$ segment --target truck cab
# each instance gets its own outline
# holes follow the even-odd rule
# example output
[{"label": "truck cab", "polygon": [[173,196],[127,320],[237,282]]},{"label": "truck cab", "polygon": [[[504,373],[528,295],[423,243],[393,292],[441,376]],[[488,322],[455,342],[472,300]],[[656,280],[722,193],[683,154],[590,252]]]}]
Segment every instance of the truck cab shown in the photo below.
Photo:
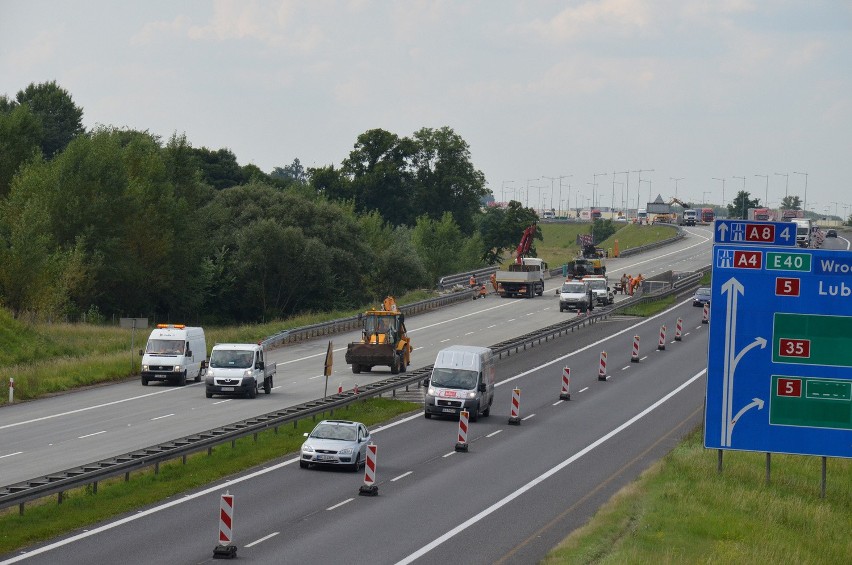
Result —
[{"label": "truck cab", "polygon": [[488,417],[494,398],[495,376],[495,358],[490,348],[460,345],[456,345],[439,351],[427,384],[427,389],[424,402],[424,416],[428,419],[434,416],[447,416],[458,417],[462,410],[468,410],[471,421],[475,421],[481,416]]}]

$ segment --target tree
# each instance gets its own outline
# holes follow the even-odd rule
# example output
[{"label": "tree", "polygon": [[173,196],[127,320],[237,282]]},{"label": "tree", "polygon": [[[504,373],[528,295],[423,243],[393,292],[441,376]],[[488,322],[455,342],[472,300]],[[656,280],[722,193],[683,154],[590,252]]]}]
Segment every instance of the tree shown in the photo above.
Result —
[{"label": "tree", "polygon": [[37,84],[32,83],[17,93],[16,100],[17,104],[28,106],[33,114],[40,120],[42,128],[41,150],[46,157],[51,158],[60,152],[77,136],[85,132],[82,123],[83,110],[75,105],[70,94],[64,89],[58,86],[54,80],[50,82]]},{"label": "tree", "polygon": [[758,198],[754,199],[749,199],[750,192],[740,190],[730,204],[727,205],[728,217],[734,219],[738,218],[747,219],[748,209],[758,207],[760,201]]},{"label": "tree", "polygon": [[197,149],[193,149],[196,161],[196,166],[199,170],[203,181],[218,190],[244,184],[249,180],[238,163],[235,154],[229,149],[221,149],[214,151],[204,147]]},{"label": "tree", "polygon": [[[42,126],[40,120],[35,116],[27,105],[11,106],[8,102],[0,105],[0,199],[8,194],[12,178],[22,164],[41,153]],[[9,111],[3,111],[4,106]]]},{"label": "tree", "polygon": [[781,202],[780,208],[783,210],[801,210],[801,200],[798,196],[788,195],[783,198]]},{"label": "tree", "polygon": [[287,184],[295,182],[305,184],[308,180],[308,176],[299,159],[295,158],[291,164],[284,167],[275,167],[270,175],[272,178],[285,180]]},{"label": "tree", "polygon": [[[487,209],[479,222],[479,231],[483,247],[482,258],[490,266],[504,261],[503,253],[507,250],[511,251],[515,250],[525,229],[530,225],[538,222],[538,215],[532,208],[525,208],[519,201],[511,200],[506,209],[494,207]],[[540,228],[536,228],[535,239],[543,239]],[[531,250],[531,255],[535,256],[534,246]]]}]

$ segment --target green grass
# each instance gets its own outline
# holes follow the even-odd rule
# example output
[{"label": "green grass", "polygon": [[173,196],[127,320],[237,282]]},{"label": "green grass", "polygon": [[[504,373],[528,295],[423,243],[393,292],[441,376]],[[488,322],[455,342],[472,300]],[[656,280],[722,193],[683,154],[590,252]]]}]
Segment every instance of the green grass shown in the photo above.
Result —
[{"label": "green grass", "polygon": [[[98,384],[120,381],[137,373],[140,365],[139,349],[143,348],[150,330],[136,331],[134,351],[130,350],[131,330],[105,325],[54,323],[37,323],[29,324],[13,319],[7,310],[0,308],[0,370],[3,376],[0,380],[0,405],[8,403],[8,377],[15,378],[15,401],[36,399],[50,394]],[[204,327],[209,349],[216,343],[235,342],[256,342],[280,331],[356,315],[366,309],[367,305],[360,309],[306,314],[263,324],[222,327]],[[399,304],[404,305],[434,296],[434,292],[421,290],[409,293],[398,299]],[[136,370],[131,372],[131,362]]]},{"label": "green grass", "polygon": [[703,449],[701,432],[697,430],[662,460],[612,498],[588,524],[569,535],[542,563],[549,565],[583,563],[610,564],[637,563],[848,563],[852,548],[849,526],[852,515],[852,461],[845,459],[828,459],[826,499],[820,499],[820,458],[774,454],[771,461],[772,475],[771,485],[765,486],[765,454],[727,451],[722,475],[716,472],[717,451]]},{"label": "green grass", "polygon": [[[250,468],[278,460],[285,454],[289,457],[298,450],[304,440],[303,433],[311,430],[315,424],[310,418],[299,422],[295,430],[292,424],[281,426],[277,435],[271,430],[260,433],[256,444],[251,436],[238,440],[233,448],[228,443],[217,447],[209,457],[204,451],[188,457],[185,465],[178,459],[161,464],[157,475],[150,469],[133,473],[128,483],[121,477],[99,483],[97,495],[89,487],[68,491],[61,506],[53,496],[27,505],[24,515],[20,517],[17,506],[0,511],[0,555],[22,548],[172,497],[189,490],[201,487]],[[422,407],[418,404],[380,398],[367,400],[336,411],[334,417],[356,420],[371,426]]]},{"label": "green grass", "polygon": [[667,297],[645,303],[642,303],[619,310],[619,314],[646,317],[654,315],[665,310],[671,306],[676,302],[676,297],[672,296]]},{"label": "green grass", "polygon": [[[551,267],[556,267],[574,259],[581,249],[575,244],[577,235],[590,233],[591,227],[589,223],[547,223],[540,225],[542,232],[543,240],[534,242],[538,256],[548,262]],[[673,237],[675,230],[672,226],[658,225],[640,225],[628,224],[621,227],[615,234],[597,245],[605,249],[614,249],[616,239],[620,251],[652,243]]]}]

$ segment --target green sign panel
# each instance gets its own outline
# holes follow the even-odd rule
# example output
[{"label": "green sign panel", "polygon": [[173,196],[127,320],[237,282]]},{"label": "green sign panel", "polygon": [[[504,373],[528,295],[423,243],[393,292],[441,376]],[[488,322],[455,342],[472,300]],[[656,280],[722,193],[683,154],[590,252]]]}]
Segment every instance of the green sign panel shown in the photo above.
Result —
[{"label": "green sign panel", "polygon": [[852,316],[839,316],[808,314],[775,313],[773,329],[773,363],[785,363],[842,367],[852,367],[852,349],[849,345],[849,336],[852,336]]},{"label": "green sign panel", "polygon": [[766,252],[766,270],[777,270],[790,271],[811,272],[811,254],[786,252]]},{"label": "green sign panel", "polygon": [[852,430],[852,382],[793,376],[772,375],[772,393],[770,399],[769,419],[770,425],[782,425]]}]

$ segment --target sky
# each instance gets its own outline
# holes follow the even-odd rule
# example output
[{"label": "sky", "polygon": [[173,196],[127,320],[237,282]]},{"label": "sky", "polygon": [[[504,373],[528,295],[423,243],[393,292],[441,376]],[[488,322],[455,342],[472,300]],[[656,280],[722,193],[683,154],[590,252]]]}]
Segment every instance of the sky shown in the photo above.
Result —
[{"label": "sky", "polygon": [[800,196],[810,211],[848,216],[852,205],[852,105],[852,2],[845,0],[658,0],[501,1],[147,0],[138,3],[107,0],[0,0],[0,93],[12,97],[29,84],[56,80],[83,110],[86,129],[100,125],[149,131],[166,141],[173,134],[184,134],[194,147],[230,148],[242,165],[253,163],[268,173],[299,159],[304,167],[340,166],[361,134],[377,127],[405,137],[420,129],[449,127],[469,144],[472,164],[483,173],[497,201],[515,199],[533,208],[601,207],[634,208],[659,195],[696,203],[728,204],[742,188],[775,208],[786,194]]}]

